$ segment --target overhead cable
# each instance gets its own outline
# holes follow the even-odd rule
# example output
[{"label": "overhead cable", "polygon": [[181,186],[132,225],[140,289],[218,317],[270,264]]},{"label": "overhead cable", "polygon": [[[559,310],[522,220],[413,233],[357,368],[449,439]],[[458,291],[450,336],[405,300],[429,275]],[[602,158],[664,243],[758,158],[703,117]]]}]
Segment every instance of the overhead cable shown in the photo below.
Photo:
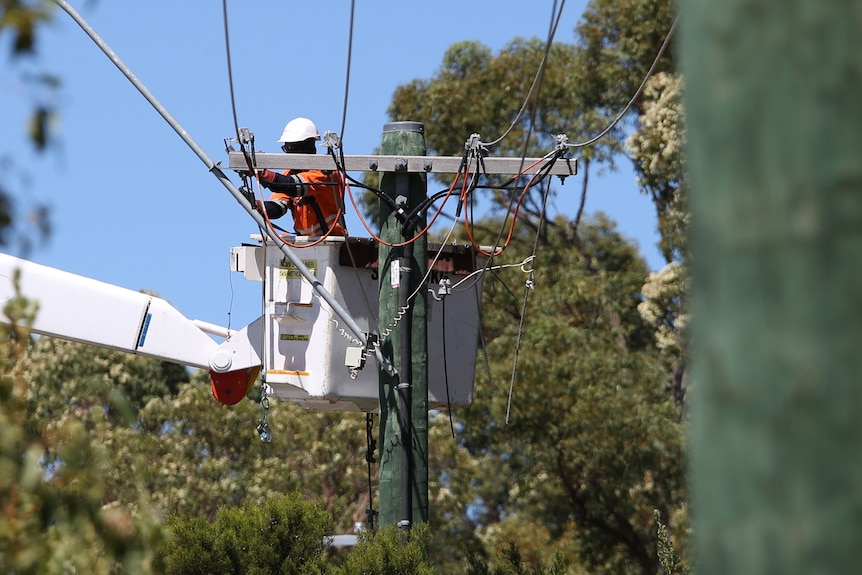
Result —
[{"label": "overhead cable", "polygon": [[549,53],[563,10],[566,0],[562,0],[559,10],[556,9],[556,0],[552,12],[552,23],[545,46],[545,50],[535,77],[526,97],[519,111],[507,130],[497,139],[487,143],[483,142],[482,144],[488,146],[493,146],[499,143],[509,134],[520,119],[531,99],[533,93],[539,84],[544,72]]},{"label": "overhead cable", "polygon": [[679,19],[679,12],[678,12],[664,41],[660,47],[656,56],[639,87],[624,108],[614,120],[600,133],[594,137],[584,142],[565,145],[569,148],[579,148],[591,145],[609,133],[619,122],[626,114],[642,92],[648,80],[652,75],[660,59],[670,42]]},{"label": "overhead cable", "polygon": [[354,26],[354,16],[355,0],[351,0],[349,27],[348,45],[344,93],[342,117],[342,121],[339,136],[343,142],[347,113],[350,78],[352,55],[353,34]]}]

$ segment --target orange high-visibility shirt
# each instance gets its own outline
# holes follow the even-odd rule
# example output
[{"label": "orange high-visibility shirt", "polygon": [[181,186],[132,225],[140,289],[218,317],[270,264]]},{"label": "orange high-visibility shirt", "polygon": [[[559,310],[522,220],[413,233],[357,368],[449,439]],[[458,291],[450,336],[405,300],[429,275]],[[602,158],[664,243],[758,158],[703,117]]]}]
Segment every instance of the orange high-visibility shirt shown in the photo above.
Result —
[{"label": "orange high-visibility shirt", "polygon": [[346,229],[337,221],[343,214],[343,203],[344,183],[340,173],[335,171],[307,170],[303,171],[285,170],[281,174],[298,176],[305,183],[302,187],[304,193],[301,197],[293,198],[286,194],[275,192],[271,195],[270,200],[285,200],[289,206],[297,235],[323,235],[332,227],[331,235],[347,235]]}]

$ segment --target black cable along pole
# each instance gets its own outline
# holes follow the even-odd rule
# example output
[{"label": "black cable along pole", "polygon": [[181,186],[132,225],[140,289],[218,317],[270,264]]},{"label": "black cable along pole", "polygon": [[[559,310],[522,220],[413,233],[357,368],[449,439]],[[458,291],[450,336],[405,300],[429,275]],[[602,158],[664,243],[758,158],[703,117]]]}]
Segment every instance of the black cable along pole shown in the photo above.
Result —
[{"label": "black cable along pole", "polygon": [[[401,281],[399,313],[404,313],[401,323],[400,336],[400,382],[397,387],[399,402],[399,421],[401,441],[401,519],[397,524],[403,529],[409,529],[413,522],[412,486],[414,473],[412,462],[412,388],[413,384],[412,371],[413,333],[413,306],[409,298],[412,287],[411,281],[411,270],[413,266],[414,244],[410,243],[403,247],[403,255],[401,259]],[[396,197],[407,197],[409,183],[407,174],[397,174],[396,179]],[[412,235],[412,229],[404,229],[404,236]]]}]

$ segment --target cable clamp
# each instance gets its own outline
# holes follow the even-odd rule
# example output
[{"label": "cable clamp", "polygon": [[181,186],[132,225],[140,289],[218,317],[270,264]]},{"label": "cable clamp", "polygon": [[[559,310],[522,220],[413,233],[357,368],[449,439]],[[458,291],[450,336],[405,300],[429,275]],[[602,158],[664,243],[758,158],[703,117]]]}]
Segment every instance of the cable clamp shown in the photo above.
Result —
[{"label": "cable clamp", "polygon": [[366,337],[366,345],[363,352],[363,359],[367,359],[367,354],[372,351],[376,349],[379,345],[379,336],[374,333],[368,333]]},{"label": "cable clamp", "polygon": [[558,151],[567,151],[569,142],[567,135],[563,134],[559,134],[554,137],[556,142],[555,149]]},{"label": "cable clamp", "polygon": [[376,531],[376,519],[379,515],[379,512],[371,508],[366,508],[365,513],[367,519],[368,529],[373,532]]},{"label": "cable clamp", "polygon": [[254,134],[247,127],[243,127],[239,129],[239,142],[244,145],[250,143],[254,143]]},{"label": "cable clamp", "polygon": [[443,301],[444,297],[452,294],[452,285],[451,281],[448,277],[444,277],[440,280],[438,288],[436,292],[429,288],[428,291],[436,301]]},{"label": "cable clamp", "polygon": [[484,157],[488,155],[488,151],[481,141],[481,136],[477,133],[473,133],[465,143],[465,149],[472,155],[476,155]]},{"label": "cable clamp", "polygon": [[324,133],[322,145],[328,148],[335,149],[339,149],[341,146],[341,139],[338,134],[333,131],[325,131]]}]

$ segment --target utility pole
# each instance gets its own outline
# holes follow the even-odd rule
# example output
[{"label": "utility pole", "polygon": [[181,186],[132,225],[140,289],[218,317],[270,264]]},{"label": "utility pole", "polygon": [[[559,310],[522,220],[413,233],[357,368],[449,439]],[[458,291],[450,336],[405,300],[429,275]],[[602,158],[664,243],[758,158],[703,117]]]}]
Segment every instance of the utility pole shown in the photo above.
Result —
[{"label": "utility pole", "polygon": [[692,1],[683,3],[685,77],[692,221],[693,381],[692,489],[696,572],[705,575],[847,573],[859,571],[862,536],[862,399],[860,342],[862,338],[862,109],[862,22],[857,0],[731,1],[724,2]]},{"label": "utility pole", "polygon": [[423,124],[416,122],[397,122],[384,125],[380,154],[395,156],[395,172],[382,172],[380,188],[403,212],[394,212],[385,202],[381,202],[380,223],[380,240],[393,246],[381,244],[378,251],[379,273],[379,328],[382,335],[389,334],[381,342],[384,355],[393,358],[398,374],[394,376],[380,372],[380,466],[379,470],[380,526],[396,524],[407,531],[416,522],[427,522],[429,517],[428,496],[428,421],[427,296],[422,286],[427,266],[427,240],[425,234],[411,242],[417,232],[424,230],[426,218],[423,213],[412,226],[406,227],[400,214],[409,213],[423,202],[427,195],[427,178],[424,172],[408,171],[407,160],[399,161],[399,157],[424,156],[426,152]]},{"label": "utility pole", "polygon": [[[379,444],[380,452],[379,475],[380,526],[398,525],[406,530],[415,523],[429,521],[428,488],[428,416],[429,394],[428,377],[427,292],[421,284],[428,267],[428,243],[424,234],[413,242],[413,237],[424,230],[427,218],[425,212],[409,218],[408,229],[404,228],[405,214],[411,214],[427,198],[427,175],[452,174],[461,171],[465,156],[427,156],[423,124],[416,122],[396,122],[384,125],[380,155],[341,156],[341,168],[347,171],[377,172],[381,174],[380,188],[388,200],[381,202],[379,246],[377,255],[379,278],[378,326],[382,339],[375,347],[377,360],[382,368],[379,379]],[[493,157],[482,155],[482,166],[485,173],[527,176],[539,173],[563,179],[577,174],[577,159],[561,156],[549,162],[547,158]],[[322,154],[279,154],[256,152],[255,167],[275,170],[292,169],[333,170],[333,158]],[[239,171],[249,170],[246,155],[228,148],[229,169]],[[565,136],[558,137],[558,150],[564,145]],[[479,134],[473,134],[465,147]]]}]

